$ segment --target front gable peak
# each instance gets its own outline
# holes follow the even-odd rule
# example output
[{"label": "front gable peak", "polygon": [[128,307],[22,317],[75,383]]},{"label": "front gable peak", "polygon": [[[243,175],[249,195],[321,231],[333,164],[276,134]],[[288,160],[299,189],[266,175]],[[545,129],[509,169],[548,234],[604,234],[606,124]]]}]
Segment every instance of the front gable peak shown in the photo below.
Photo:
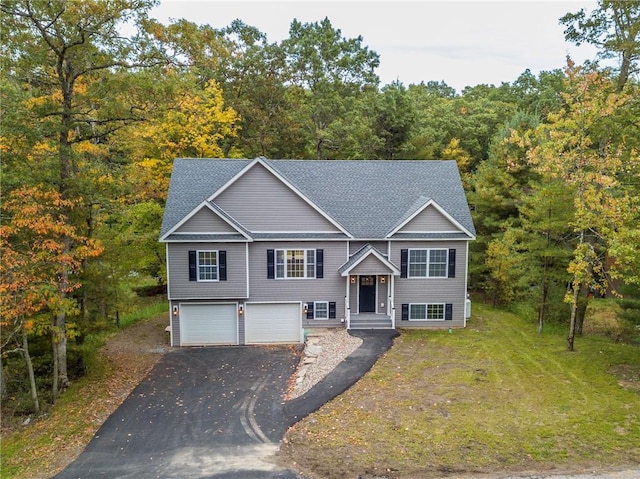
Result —
[{"label": "front gable peak", "polygon": [[471,237],[475,236],[450,215],[437,202],[430,198],[420,197],[405,214],[394,228],[388,233],[387,238],[390,238],[399,233],[445,234],[454,234],[463,233]]},{"label": "front gable peak", "polygon": [[350,236],[348,232],[331,217],[301,192],[276,170],[270,166],[266,160],[258,157],[208,199],[216,204],[251,232],[262,233],[342,233]]}]

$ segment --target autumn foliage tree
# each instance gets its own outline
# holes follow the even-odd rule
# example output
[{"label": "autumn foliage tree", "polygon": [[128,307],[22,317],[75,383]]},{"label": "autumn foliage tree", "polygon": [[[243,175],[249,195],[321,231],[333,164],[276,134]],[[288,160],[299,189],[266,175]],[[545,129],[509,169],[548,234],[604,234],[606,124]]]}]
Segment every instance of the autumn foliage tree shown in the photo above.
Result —
[{"label": "autumn foliage tree", "polygon": [[[6,348],[14,343],[24,356],[30,380],[31,390],[35,411],[39,409],[27,339],[29,333],[51,335],[55,360],[59,360],[56,345],[74,335],[74,324],[68,321],[62,326],[55,320],[62,310],[68,315],[77,310],[77,304],[69,294],[82,285],[72,272],[79,270],[84,259],[98,256],[103,250],[99,242],[82,236],[66,220],[66,213],[73,205],[70,200],[66,200],[56,191],[35,187],[25,187],[13,191],[3,203],[2,224],[0,228],[0,245],[2,249],[2,258],[0,262],[0,294],[2,298],[2,308],[0,314],[2,322],[2,354],[6,354]],[[53,398],[57,396],[59,379],[58,368],[53,368]],[[77,246],[70,251],[67,246],[69,240]]]},{"label": "autumn foliage tree", "polygon": [[[10,95],[9,109],[21,110],[24,115],[11,117],[10,131],[17,133],[5,150],[12,163],[21,173],[13,186],[45,182],[59,195],[58,220],[69,229],[62,229],[58,239],[63,248],[60,254],[68,258],[75,257],[82,249],[67,232],[84,227],[93,208],[93,181],[87,181],[86,173],[103,171],[111,156],[94,154],[115,132],[144,118],[154,103],[154,83],[141,72],[162,62],[162,57],[145,36],[144,27],[147,12],[155,3],[151,0],[119,0],[112,2],[69,0],[2,0],[0,4],[3,50],[3,69],[8,78],[25,93]],[[68,385],[66,321],[68,288],[73,272],[69,263],[59,262],[57,297],[55,312],[54,329],[60,332],[54,344],[58,384],[62,389]],[[118,30],[127,22],[139,28],[133,39],[123,37]]]},{"label": "autumn foliage tree", "polygon": [[587,301],[580,299],[594,292],[604,293],[612,287],[610,275],[611,271],[605,266],[608,252],[619,232],[631,227],[637,228],[637,214],[632,213],[637,202],[637,192],[629,189],[621,182],[625,171],[638,171],[637,166],[640,159],[637,151],[627,149],[624,137],[614,141],[608,128],[612,121],[632,99],[629,95],[618,91],[614,83],[604,74],[594,71],[585,71],[570,62],[567,69],[567,90],[563,95],[565,106],[562,110],[549,115],[549,123],[541,125],[536,130],[538,141],[536,146],[529,151],[529,158],[541,176],[560,180],[574,191],[573,216],[570,225],[574,233],[574,251],[568,270],[573,279],[566,300],[571,306],[568,349],[573,351],[576,332],[580,330],[580,324]]}]

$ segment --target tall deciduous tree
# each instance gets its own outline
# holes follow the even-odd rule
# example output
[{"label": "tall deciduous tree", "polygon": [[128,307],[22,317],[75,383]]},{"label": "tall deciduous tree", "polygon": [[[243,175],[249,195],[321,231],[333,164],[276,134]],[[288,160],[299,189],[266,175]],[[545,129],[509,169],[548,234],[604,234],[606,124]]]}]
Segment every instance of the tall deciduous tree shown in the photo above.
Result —
[{"label": "tall deciduous tree", "polygon": [[563,94],[566,105],[565,109],[549,116],[550,122],[539,126],[536,133],[539,140],[537,144],[529,153],[529,158],[541,175],[561,180],[574,190],[574,217],[571,223],[576,237],[576,244],[569,271],[573,277],[571,292],[566,299],[571,305],[570,327],[568,339],[568,349],[573,351],[576,332],[580,330],[581,312],[586,306],[581,307],[580,298],[592,291],[605,291],[611,286],[605,265],[607,253],[617,232],[629,226],[634,219],[633,206],[633,194],[620,181],[626,164],[637,164],[640,159],[637,151],[628,151],[623,139],[614,143],[609,132],[605,127],[609,122],[630,100],[629,96],[615,91],[611,81],[604,75],[597,72],[585,72],[570,63],[567,69],[567,92]]},{"label": "tall deciduous tree", "polygon": [[569,13],[561,18],[560,22],[566,26],[565,38],[579,45],[583,43],[588,43],[600,48],[599,55],[602,58],[618,58],[619,65],[617,83],[617,90],[621,91],[626,84],[631,74],[638,71],[638,61],[640,57],[640,0],[600,0],[597,7],[589,15],[582,9],[576,13]]},{"label": "tall deciduous tree", "polygon": [[[30,166],[36,170],[43,170],[41,180],[49,181],[62,200],[61,221],[70,226],[84,222],[85,216],[80,209],[88,207],[83,197],[81,176],[79,172],[80,157],[95,161],[84,146],[88,143],[99,144],[120,128],[143,119],[152,101],[150,97],[154,84],[139,74],[141,68],[158,64],[160,57],[150,50],[142,29],[148,10],[156,3],[152,0],[118,0],[111,2],[91,0],[1,0],[0,5],[5,60],[3,65],[12,82],[29,91],[28,107],[20,106],[30,113],[21,129],[36,131],[39,137],[30,143],[22,142],[22,152],[14,152],[33,162],[31,153],[24,153],[35,145],[37,163]],[[65,264],[57,276],[58,307],[53,325],[58,335],[54,343],[54,358],[60,388],[67,387],[67,310],[65,306],[69,290],[71,268]],[[71,235],[62,235],[63,254],[70,255],[79,247]],[[126,22],[137,27],[139,34],[127,39],[118,31]]]},{"label": "tall deciduous tree", "polygon": [[[80,287],[79,281],[69,276],[69,271],[78,270],[85,259],[99,255],[103,247],[97,242],[78,234],[75,228],[68,223],[67,213],[73,206],[71,200],[65,200],[60,193],[50,190],[24,187],[13,191],[3,205],[3,223],[0,227],[0,238],[3,254],[0,263],[0,293],[4,299],[1,313],[3,328],[3,347],[14,335],[18,336],[21,351],[25,358],[30,379],[31,391],[35,409],[39,408],[26,335],[37,329],[52,336],[55,351],[57,344],[69,335],[68,323],[62,331],[55,319],[52,324],[43,324],[34,329],[33,317],[36,313],[45,312],[57,319],[62,311],[68,311],[76,308],[76,303],[67,294]],[[54,367],[53,396],[58,392],[58,369]],[[77,246],[72,249],[67,248],[71,241]]]}]

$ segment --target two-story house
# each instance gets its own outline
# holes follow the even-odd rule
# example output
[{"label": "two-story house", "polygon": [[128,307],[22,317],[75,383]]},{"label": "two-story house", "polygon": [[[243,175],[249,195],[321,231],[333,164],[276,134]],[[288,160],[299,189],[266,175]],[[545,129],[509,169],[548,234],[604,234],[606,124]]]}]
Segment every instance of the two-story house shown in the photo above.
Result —
[{"label": "two-story house", "polygon": [[360,161],[270,160],[259,158],[253,160],[231,159],[175,159],[160,238],[166,245],[168,288],[171,316],[171,342],[173,346],[302,342],[305,328],[330,327],[363,328],[464,327],[466,320],[468,244],[476,235],[455,161]]}]

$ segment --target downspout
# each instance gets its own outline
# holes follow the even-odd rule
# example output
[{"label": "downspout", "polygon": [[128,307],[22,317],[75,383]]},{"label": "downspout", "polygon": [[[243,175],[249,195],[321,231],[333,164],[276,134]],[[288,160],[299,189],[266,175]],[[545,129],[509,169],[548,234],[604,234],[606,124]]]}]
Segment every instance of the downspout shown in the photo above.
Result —
[{"label": "downspout", "polygon": [[467,325],[467,316],[466,312],[468,295],[468,280],[469,248],[469,241],[466,241],[465,268],[465,283],[463,299],[464,311],[463,318],[464,316],[464,327],[468,326]]},{"label": "downspout", "polygon": [[347,330],[351,329],[350,326],[350,297],[349,293],[350,287],[350,275],[346,275],[346,284],[345,307],[345,314],[346,326]]},{"label": "downspout", "polygon": [[[350,324],[350,274],[347,274],[346,279],[346,283],[345,306],[345,317],[347,331],[351,329]],[[350,243],[348,240],[345,245],[347,245],[346,256],[347,262],[350,255]]]},{"label": "downspout", "polygon": [[172,303],[171,287],[170,274],[169,249],[169,243],[165,242],[165,262],[166,266],[167,286],[167,298],[169,302],[170,334],[170,345],[175,347],[174,340],[174,330],[173,325],[174,321],[174,317],[172,309],[173,304]]},{"label": "downspout", "polygon": [[391,311],[392,329],[396,329],[396,323],[395,306],[394,302],[395,288],[395,275],[392,273],[390,276],[390,299],[389,304],[390,302]]}]

